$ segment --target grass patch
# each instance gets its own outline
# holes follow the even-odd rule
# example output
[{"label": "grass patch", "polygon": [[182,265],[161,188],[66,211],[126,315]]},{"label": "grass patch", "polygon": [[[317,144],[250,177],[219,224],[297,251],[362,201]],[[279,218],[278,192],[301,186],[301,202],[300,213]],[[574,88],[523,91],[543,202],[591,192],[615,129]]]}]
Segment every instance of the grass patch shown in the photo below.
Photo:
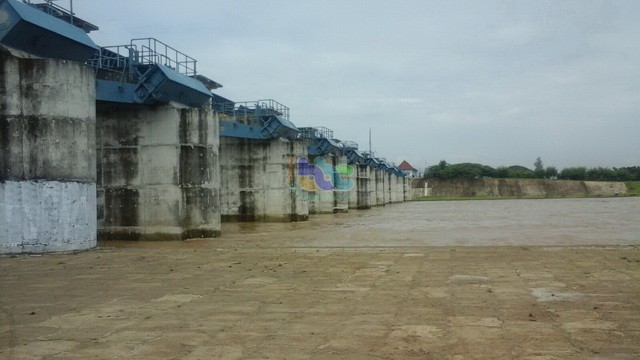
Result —
[{"label": "grass patch", "polygon": [[[496,196],[479,196],[457,197],[436,196],[432,196],[420,197],[412,200],[415,201],[457,201],[480,200],[501,200],[524,199],[542,199],[585,198],[619,197],[617,196],[591,196],[583,194],[568,194],[555,196],[550,195],[538,196],[523,196],[519,197],[515,196],[504,196],[500,197]],[[620,196],[636,196],[636,194],[626,194]]]},{"label": "grass patch", "polygon": [[630,182],[625,182],[625,184],[627,188],[627,195],[634,196],[640,196],[640,181],[634,181]]}]

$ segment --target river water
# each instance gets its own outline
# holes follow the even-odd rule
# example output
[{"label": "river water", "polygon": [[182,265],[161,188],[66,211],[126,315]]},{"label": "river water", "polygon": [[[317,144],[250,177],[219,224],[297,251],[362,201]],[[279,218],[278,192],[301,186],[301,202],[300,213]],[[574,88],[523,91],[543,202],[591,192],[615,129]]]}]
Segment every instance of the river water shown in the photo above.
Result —
[{"label": "river water", "polygon": [[249,243],[253,246],[372,247],[437,246],[570,245],[640,245],[640,197],[621,198],[494,200],[410,202],[389,205],[368,210],[351,210],[346,214],[323,215],[311,216],[309,222],[283,224],[241,223],[223,224],[221,240],[242,243]]},{"label": "river water", "polygon": [[408,202],[388,205],[367,210],[351,210],[347,213],[312,215],[309,221],[296,223],[226,223],[222,225],[222,238],[181,242],[105,242],[101,246],[186,247],[319,247],[344,248],[371,247],[458,246],[515,246],[640,245],[640,197],[620,198],[547,199],[447,201]]}]

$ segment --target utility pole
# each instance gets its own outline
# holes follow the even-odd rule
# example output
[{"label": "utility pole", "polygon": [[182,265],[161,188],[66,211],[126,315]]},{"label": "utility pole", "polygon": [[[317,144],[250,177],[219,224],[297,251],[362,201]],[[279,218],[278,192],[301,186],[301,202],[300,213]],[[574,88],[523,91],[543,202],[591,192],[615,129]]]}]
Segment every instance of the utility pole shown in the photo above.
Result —
[{"label": "utility pole", "polygon": [[369,156],[372,157],[373,157],[372,155],[371,138],[371,127],[369,130]]}]

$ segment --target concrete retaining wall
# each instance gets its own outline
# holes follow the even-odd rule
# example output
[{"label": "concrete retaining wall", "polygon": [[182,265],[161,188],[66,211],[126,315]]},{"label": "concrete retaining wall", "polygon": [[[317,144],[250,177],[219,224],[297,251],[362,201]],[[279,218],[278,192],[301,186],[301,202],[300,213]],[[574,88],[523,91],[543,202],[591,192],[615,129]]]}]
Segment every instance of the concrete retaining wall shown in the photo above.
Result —
[{"label": "concrete retaining wall", "polygon": [[220,232],[219,186],[220,182],[218,150],[219,150],[218,120],[211,110],[155,106],[121,104],[98,102],[97,110],[98,128],[98,209],[99,239],[147,240],[171,240],[218,236]]},{"label": "concrete retaining wall", "polygon": [[619,182],[604,182],[557,180],[527,179],[479,179],[475,180],[455,179],[447,180],[433,179],[428,181],[428,190],[429,196],[461,197],[483,196],[510,197],[545,196],[613,196],[627,193],[626,184]]},{"label": "concrete retaining wall", "polygon": [[430,195],[428,192],[428,184],[424,178],[414,178],[409,180],[410,196],[407,200],[413,200],[422,197]]},{"label": "concrete retaining wall", "polygon": [[95,80],[93,73],[82,64],[58,60],[32,59],[20,54],[13,54],[4,48],[0,49],[0,253],[34,253],[88,249],[96,245]]},{"label": "concrete retaining wall", "polygon": [[270,221],[279,222],[308,220],[309,210],[305,191],[295,186],[297,174],[297,158],[306,155],[306,147],[300,142],[289,142],[278,139],[274,140],[254,140],[222,137],[221,142],[220,158],[221,170],[221,208],[223,221]]}]

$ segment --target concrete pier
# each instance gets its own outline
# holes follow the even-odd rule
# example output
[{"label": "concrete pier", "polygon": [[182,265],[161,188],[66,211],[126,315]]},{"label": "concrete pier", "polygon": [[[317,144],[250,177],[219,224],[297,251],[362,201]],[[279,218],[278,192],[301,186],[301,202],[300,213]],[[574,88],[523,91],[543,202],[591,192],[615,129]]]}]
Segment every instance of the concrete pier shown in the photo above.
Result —
[{"label": "concrete pier", "polygon": [[27,55],[0,48],[0,253],[36,253],[87,249],[96,246],[95,79],[92,71],[82,64],[68,61],[31,58]]},{"label": "concrete pier", "polygon": [[188,108],[178,108],[171,105],[155,106],[98,102],[97,108],[98,176],[98,238],[103,239],[155,240],[171,240],[218,236],[220,232],[220,212],[218,187],[220,182],[218,150],[219,146],[218,123],[217,118],[212,110]]},{"label": "concrete pier", "polygon": [[[309,190],[309,214],[327,214],[342,211],[348,211],[349,197],[351,188],[353,183],[353,178],[344,174],[340,174],[336,167],[340,165],[347,165],[346,157],[326,154],[321,156],[315,156],[309,155],[309,159],[310,163],[323,168],[325,179],[317,180],[311,180],[305,185]],[[332,184],[326,187],[320,183],[324,180]]]},{"label": "concrete pier", "polygon": [[408,201],[412,200],[412,187],[411,189],[412,178],[407,177],[403,177],[402,181],[403,183],[403,201]]},{"label": "concrete pier", "polygon": [[375,201],[372,205],[379,206],[383,206],[387,203],[388,191],[388,187],[386,179],[386,174],[384,171],[377,169],[372,170],[375,187]]},{"label": "concrete pier", "polygon": [[372,190],[373,188],[370,176],[372,170],[368,165],[352,164],[355,173],[352,179],[353,187],[350,192],[349,205],[349,209],[371,209],[371,204]]},{"label": "concrete pier", "polygon": [[399,176],[396,174],[389,174],[389,179],[391,192],[390,203],[404,202],[404,177]]},{"label": "concrete pier", "polygon": [[261,140],[222,137],[220,153],[221,179],[221,207],[222,221],[266,221],[277,222],[300,221],[308,220],[309,212],[306,190],[297,186],[297,160],[306,154],[306,148],[302,142],[277,139]]},{"label": "concrete pier", "polygon": [[349,208],[349,204],[350,190],[355,187],[356,180],[355,176],[357,171],[353,166],[347,164],[347,160],[346,156],[335,156],[334,160],[336,172],[334,174],[334,212],[347,212]]}]

